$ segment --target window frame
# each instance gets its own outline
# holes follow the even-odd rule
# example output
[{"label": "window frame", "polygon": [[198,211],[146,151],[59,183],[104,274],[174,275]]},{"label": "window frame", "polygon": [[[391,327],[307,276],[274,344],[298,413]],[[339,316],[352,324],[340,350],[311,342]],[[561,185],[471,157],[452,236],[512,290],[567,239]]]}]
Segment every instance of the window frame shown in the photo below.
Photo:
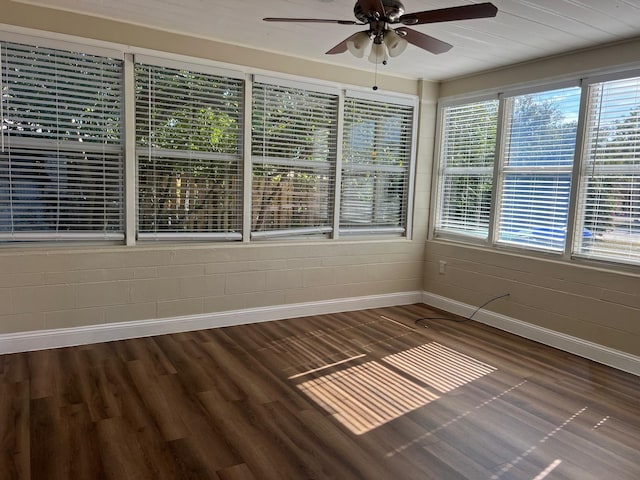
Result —
[{"label": "window frame", "polygon": [[[335,200],[337,161],[339,151],[338,142],[343,119],[341,113],[341,93],[339,89],[328,86],[295,81],[267,76],[255,75],[252,82],[252,101],[251,118],[252,130],[248,133],[251,140],[251,180],[250,189],[252,200],[249,206],[251,213],[250,238],[254,240],[295,237],[302,238],[308,236],[312,238],[332,238],[335,234],[336,229],[334,224],[336,204]],[[335,108],[328,111],[330,117],[333,116],[333,125],[329,124],[326,160],[319,161],[299,158],[275,157],[266,154],[267,146],[263,141],[263,155],[256,154],[256,145],[253,133],[256,97],[256,90],[263,89],[265,93],[270,90],[295,91],[301,95],[316,96],[311,105],[326,103],[331,105],[335,100]],[[324,225],[304,225],[300,226],[259,230],[253,228],[254,218],[254,206],[253,197],[255,193],[254,186],[255,177],[254,172],[255,167],[260,165],[275,168],[289,168],[301,171],[317,172],[316,176],[321,176],[321,172],[328,172],[325,202],[327,211],[326,218],[323,217]],[[299,136],[303,138],[306,130]],[[312,129],[318,125],[309,125]],[[296,136],[296,140],[304,141]],[[270,103],[269,99],[264,103]],[[274,147],[270,144],[269,149]]]},{"label": "window frame", "polygon": [[[589,99],[587,93],[590,85],[601,82],[629,79],[640,76],[640,68],[613,68],[607,73],[590,76],[583,74],[576,74],[568,78],[530,83],[505,89],[495,89],[449,97],[441,97],[438,101],[436,124],[436,143],[434,153],[431,202],[427,241],[439,241],[480,247],[495,251],[599,267],[612,268],[618,271],[637,272],[640,264],[611,258],[600,258],[582,255],[576,251],[576,229],[583,228],[580,217],[583,170],[586,160],[586,116]],[[581,88],[575,145],[572,167],[567,216],[567,229],[563,251],[552,251],[507,243],[498,241],[498,213],[502,199],[501,177],[503,176],[505,119],[505,99],[522,94],[550,91],[572,86]],[[442,205],[442,183],[444,124],[444,109],[451,106],[471,104],[496,98],[500,101],[497,122],[496,145],[496,159],[494,166],[492,204],[488,239],[483,239],[463,234],[437,230],[436,222]]]},{"label": "window frame", "polygon": [[[138,122],[138,99],[134,92],[134,97],[131,101],[135,110],[133,130],[133,138],[135,138],[135,191],[136,195],[135,204],[135,231],[136,239],[141,242],[150,241],[187,241],[191,240],[214,241],[238,241],[243,239],[242,211],[243,195],[243,177],[244,161],[243,157],[244,143],[244,103],[239,103],[237,123],[238,131],[237,146],[237,153],[197,152],[197,156],[204,160],[219,161],[236,161],[236,173],[235,178],[240,186],[236,196],[239,206],[236,212],[231,213],[237,217],[238,225],[236,231],[194,231],[176,232],[169,230],[141,231],[140,202],[140,164],[139,159],[143,156],[148,155],[150,159],[157,156],[170,155],[176,158],[185,159],[192,157],[195,150],[189,149],[166,149],[139,145],[138,136],[139,127]],[[135,55],[132,64],[133,74],[135,78],[137,67],[147,68],[168,69],[191,74],[204,75],[241,83],[238,97],[241,102],[245,102],[245,76],[235,71],[194,63],[146,55]],[[134,89],[137,89],[137,82],[134,77]],[[153,133],[150,129],[149,134]]]},{"label": "window frame", "polygon": [[[379,228],[361,229],[353,234],[343,231],[344,237],[357,240],[399,238],[413,239],[414,198],[418,135],[419,95],[392,91],[372,93],[364,87],[243,66],[219,62],[211,59],[118,44],[113,42],[87,39],[65,34],[49,35],[43,32],[25,30],[26,34],[20,32],[0,31],[0,40],[5,41],[116,58],[122,61],[121,96],[122,109],[120,122],[123,141],[123,170],[124,184],[121,188],[122,202],[122,233],[114,237],[103,237],[99,240],[85,239],[89,245],[109,244],[133,246],[151,241],[166,242],[194,241],[208,243],[214,240],[250,242],[253,235],[257,241],[260,236],[251,234],[251,208],[252,190],[245,186],[250,185],[252,160],[251,149],[251,109],[253,84],[261,78],[268,78],[281,84],[291,84],[299,87],[331,91],[337,94],[339,107],[337,120],[336,164],[334,168],[335,182],[331,190],[333,212],[329,234],[321,235],[328,240],[340,239],[340,209],[341,151],[344,126],[344,101],[347,95],[369,97],[390,103],[411,104],[413,109],[408,180],[402,201],[405,205],[402,221],[406,226],[403,234],[395,229]],[[235,77],[245,81],[244,102],[241,126],[243,139],[240,143],[240,157],[242,187],[241,238],[234,234],[232,239],[222,234],[204,234],[188,235],[167,233],[138,236],[138,170],[136,136],[136,90],[135,69],[136,63],[149,63],[175,68]],[[272,237],[281,241],[313,240],[319,238],[299,230],[283,230]],[[42,238],[35,238],[33,243],[0,241],[0,249],[9,246],[46,245]],[[61,246],[68,245],[62,238],[54,243]]]},{"label": "window frame", "polygon": [[[338,218],[336,220],[337,234],[341,236],[376,235],[384,234],[397,235],[411,239],[413,230],[412,226],[414,202],[416,157],[418,129],[419,104],[417,98],[413,97],[390,96],[383,94],[375,94],[354,90],[345,90],[343,94],[344,101],[351,99],[355,101],[374,101],[393,106],[405,107],[412,109],[409,121],[411,126],[409,142],[402,148],[408,148],[409,152],[407,167],[379,165],[371,163],[357,167],[358,170],[370,172],[385,171],[392,173],[403,173],[405,180],[406,188],[404,192],[404,197],[400,222],[401,226],[381,226],[371,225],[360,227],[343,227],[340,216],[344,213],[342,190],[344,184],[342,180],[345,170],[344,159],[345,155],[344,148],[344,134],[347,128],[344,111],[340,117],[343,124],[341,130],[341,146],[339,172],[341,182],[336,187],[336,195],[340,205]],[[373,202],[375,203],[380,194],[378,190],[374,194]]]},{"label": "window frame", "polygon": [[[581,155],[576,157],[576,169],[574,181],[575,185],[575,204],[573,210],[573,223],[576,227],[571,231],[574,235],[567,239],[568,246],[572,259],[583,263],[601,265],[613,265],[619,268],[640,269],[640,259],[632,262],[627,259],[613,256],[593,255],[585,254],[577,249],[583,245],[579,239],[575,238],[575,230],[585,228],[585,220],[583,215],[587,208],[585,195],[587,190],[588,176],[584,171],[589,167],[590,155],[588,151],[589,135],[589,128],[587,115],[591,109],[590,100],[591,87],[596,84],[636,79],[640,86],[640,68],[618,71],[599,75],[587,76],[582,79],[582,98],[584,102],[584,108],[582,115],[581,136],[577,147]],[[629,168],[620,168],[612,166],[605,166],[600,169],[606,173],[633,175]],[[637,145],[640,150],[640,139]]]},{"label": "window frame", "polygon": [[[46,140],[36,137],[8,141],[4,129],[0,129],[1,152],[16,146],[27,151],[38,150],[45,154],[47,146],[52,151],[75,153],[82,155],[116,154],[120,157],[116,165],[119,170],[118,195],[120,202],[118,217],[118,229],[111,231],[107,228],[92,230],[65,230],[37,228],[20,232],[12,229],[0,234],[0,246],[21,246],[27,244],[40,246],[49,242],[57,244],[80,244],[86,242],[93,244],[117,242],[125,241],[126,235],[126,143],[126,134],[124,124],[124,98],[125,86],[124,75],[125,65],[124,52],[118,49],[102,46],[87,45],[75,42],[49,39],[37,36],[6,32],[0,32],[0,45],[21,45],[26,48],[39,49],[57,53],[61,58],[74,56],[79,59],[85,56],[101,58],[103,63],[110,60],[120,63],[117,72],[118,81],[119,131],[117,144],[104,141],[96,142],[71,143],[67,146],[62,138]],[[2,51],[0,67],[0,92],[5,86],[4,53]],[[0,118],[4,119],[7,114],[4,97],[0,97]],[[109,208],[104,202],[103,206],[105,219]],[[77,179],[75,169],[68,174]],[[58,215],[64,216],[64,210],[58,208]],[[104,161],[103,170],[108,167]],[[105,202],[107,197],[105,192],[103,196]],[[101,93],[97,86],[96,93]],[[12,205],[11,217],[14,211]]]},{"label": "window frame", "polygon": [[[508,90],[498,95],[500,103],[497,129],[496,163],[494,167],[494,180],[490,231],[488,243],[499,248],[536,251],[563,256],[567,256],[568,241],[572,208],[574,178],[578,156],[577,148],[583,113],[581,109],[582,101],[582,90],[578,99],[579,105],[578,118],[571,165],[550,167],[551,166],[527,166],[527,167],[508,165],[508,159],[506,146],[509,139],[507,133],[510,129],[508,124],[510,120],[509,113],[516,98],[527,95],[551,92],[571,88],[580,88],[580,82],[574,81],[564,81],[532,87]],[[502,227],[501,211],[504,204],[506,178],[509,174],[514,175],[531,174],[545,177],[564,174],[569,176],[569,198],[567,204],[566,234],[561,250],[553,250],[534,245],[501,240],[500,235]]]},{"label": "window frame", "polygon": [[[439,213],[445,201],[444,197],[445,193],[442,180],[446,179],[443,165],[444,159],[442,155],[444,148],[445,134],[444,130],[445,112],[446,108],[462,106],[468,104],[476,104],[494,101],[498,101],[496,121],[496,136],[494,148],[494,158],[491,166],[485,167],[474,167],[490,173],[491,177],[492,192],[495,192],[495,182],[499,152],[499,146],[501,145],[500,130],[497,126],[501,123],[502,109],[497,92],[478,96],[464,96],[438,101],[435,138],[434,164],[431,189],[432,193],[432,206],[429,224],[429,239],[439,238],[479,245],[486,245],[491,243],[493,235],[492,228],[495,196],[492,194],[490,205],[488,232],[486,238],[438,228]],[[460,169],[464,167],[451,167]]]}]

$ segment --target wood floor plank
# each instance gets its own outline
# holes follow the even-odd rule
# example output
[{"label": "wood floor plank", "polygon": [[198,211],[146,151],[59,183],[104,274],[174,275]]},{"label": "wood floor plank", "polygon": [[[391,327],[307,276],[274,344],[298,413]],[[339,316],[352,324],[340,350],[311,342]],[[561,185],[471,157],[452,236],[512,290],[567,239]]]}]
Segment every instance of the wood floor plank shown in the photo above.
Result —
[{"label": "wood floor plank", "polygon": [[240,464],[228,468],[218,472],[219,480],[257,480],[257,479],[246,464]]},{"label": "wood floor plank", "polygon": [[97,423],[97,433],[105,476],[110,480],[120,479],[124,480],[153,478],[153,472],[149,458],[139,440],[137,433],[130,423],[121,417],[108,418]]},{"label": "wood floor plank", "polygon": [[251,402],[220,402],[207,391],[199,395],[204,407],[232,446],[238,451],[242,452],[243,460],[260,479],[269,480],[275,480],[285,478],[311,478],[305,469],[306,465],[299,464],[296,458],[290,458],[282,448],[275,448],[274,439],[255,424],[251,415]]},{"label": "wood floor plank", "polygon": [[115,480],[198,479],[231,480],[351,480],[449,480],[456,479],[529,480],[536,478],[561,480],[640,479],[640,378],[474,322],[416,319],[447,316],[424,305],[416,304],[324,315],[82,346],[0,356],[0,480],[81,479]]},{"label": "wood floor plank", "polygon": [[[186,391],[176,375],[160,376],[160,387],[175,410],[174,414],[179,416],[187,429],[187,436],[171,443],[173,448],[180,448],[182,452],[188,452],[188,464],[191,468],[199,471],[214,472],[237,464],[242,463],[242,456],[229,444],[219,428],[208,414],[196,396],[192,396]],[[220,401],[227,401],[221,396],[215,396]]]},{"label": "wood floor plank", "polygon": [[71,460],[70,452],[66,447],[69,441],[68,431],[63,425],[58,402],[53,397],[41,397],[30,401],[30,432],[31,470],[33,478],[49,478],[53,480],[62,480],[69,477],[69,467]]},{"label": "wood floor plank", "polygon": [[16,383],[0,383],[0,478],[14,479],[31,479],[30,457],[31,459],[30,416],[29,383],[25,381]]}]

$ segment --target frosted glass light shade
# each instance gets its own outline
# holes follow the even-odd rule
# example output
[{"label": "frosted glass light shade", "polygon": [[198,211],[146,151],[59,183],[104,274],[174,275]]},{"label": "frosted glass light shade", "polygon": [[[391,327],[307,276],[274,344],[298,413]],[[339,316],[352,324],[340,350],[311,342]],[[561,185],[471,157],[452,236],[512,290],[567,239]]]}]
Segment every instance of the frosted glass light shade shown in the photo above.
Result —
[{"label": "frosted glass light shade", "polygon": [[384,40],[384,44],[386,45],[390,57],[395,57],[403,53],[406,48],[408,44],[407,40],[402,37],[393,31],[391,29],[385,33]]},{"label": "frosted glass light shade", "polygon": [[373,43],[370,54],[368,60],[372,63],[380,64],[388,60],[387,49],[384,43],[376,44],[378,43]]},{"label": "frosted glass light shade", "polygon": [[348,49],[351,54],[358,58],[363,58],[366,49],[370,42],[370,38],[368,32],[363,31],[358,33],[354,35],[348,40],[346,45]]}]

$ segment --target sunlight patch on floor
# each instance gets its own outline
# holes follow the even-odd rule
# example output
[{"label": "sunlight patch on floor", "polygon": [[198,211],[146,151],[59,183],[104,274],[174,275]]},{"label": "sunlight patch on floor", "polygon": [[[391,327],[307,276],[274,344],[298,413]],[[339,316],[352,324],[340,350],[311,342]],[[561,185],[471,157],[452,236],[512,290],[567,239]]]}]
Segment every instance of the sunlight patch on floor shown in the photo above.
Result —
[{"label": "sunlight patch on floor", "polygon": [[375,362],[368,362],[298,384],[298,388],[327,411],[354,434],[363,434],[439,398],[438,396],[386,367]]},{"label": "sunlight patch on floor", "polygon": [[410,375],[443,393],[448,392],[490,373],[496,371],[496,368],[435,342],[432,342],[401,352],[384,357],[383,360],[394,367]]},{"label": "sunlight patch on floor", "polygon": [[559,459],[557,459],[553,462],[538,475],[532,480],[542,480],[548,477],[548,476],[553,470],[559,466],[562,461]]}]

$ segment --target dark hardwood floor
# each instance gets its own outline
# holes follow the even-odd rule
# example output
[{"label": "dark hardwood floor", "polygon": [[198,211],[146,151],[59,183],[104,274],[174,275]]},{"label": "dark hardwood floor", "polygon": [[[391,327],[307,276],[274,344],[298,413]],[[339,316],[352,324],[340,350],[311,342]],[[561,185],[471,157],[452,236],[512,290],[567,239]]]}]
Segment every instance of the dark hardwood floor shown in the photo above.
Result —
[{"label": "dark hardwood floor", "polygon": [[66,479],[218,479],[222,480],[345,479],[561,479],[640,479],[640,378],[520,338],[474,322],[426,321],[415,327],[414,320],[435,313],[423,305],[410,305],[75,347],[0,356],[0,479]]}]

